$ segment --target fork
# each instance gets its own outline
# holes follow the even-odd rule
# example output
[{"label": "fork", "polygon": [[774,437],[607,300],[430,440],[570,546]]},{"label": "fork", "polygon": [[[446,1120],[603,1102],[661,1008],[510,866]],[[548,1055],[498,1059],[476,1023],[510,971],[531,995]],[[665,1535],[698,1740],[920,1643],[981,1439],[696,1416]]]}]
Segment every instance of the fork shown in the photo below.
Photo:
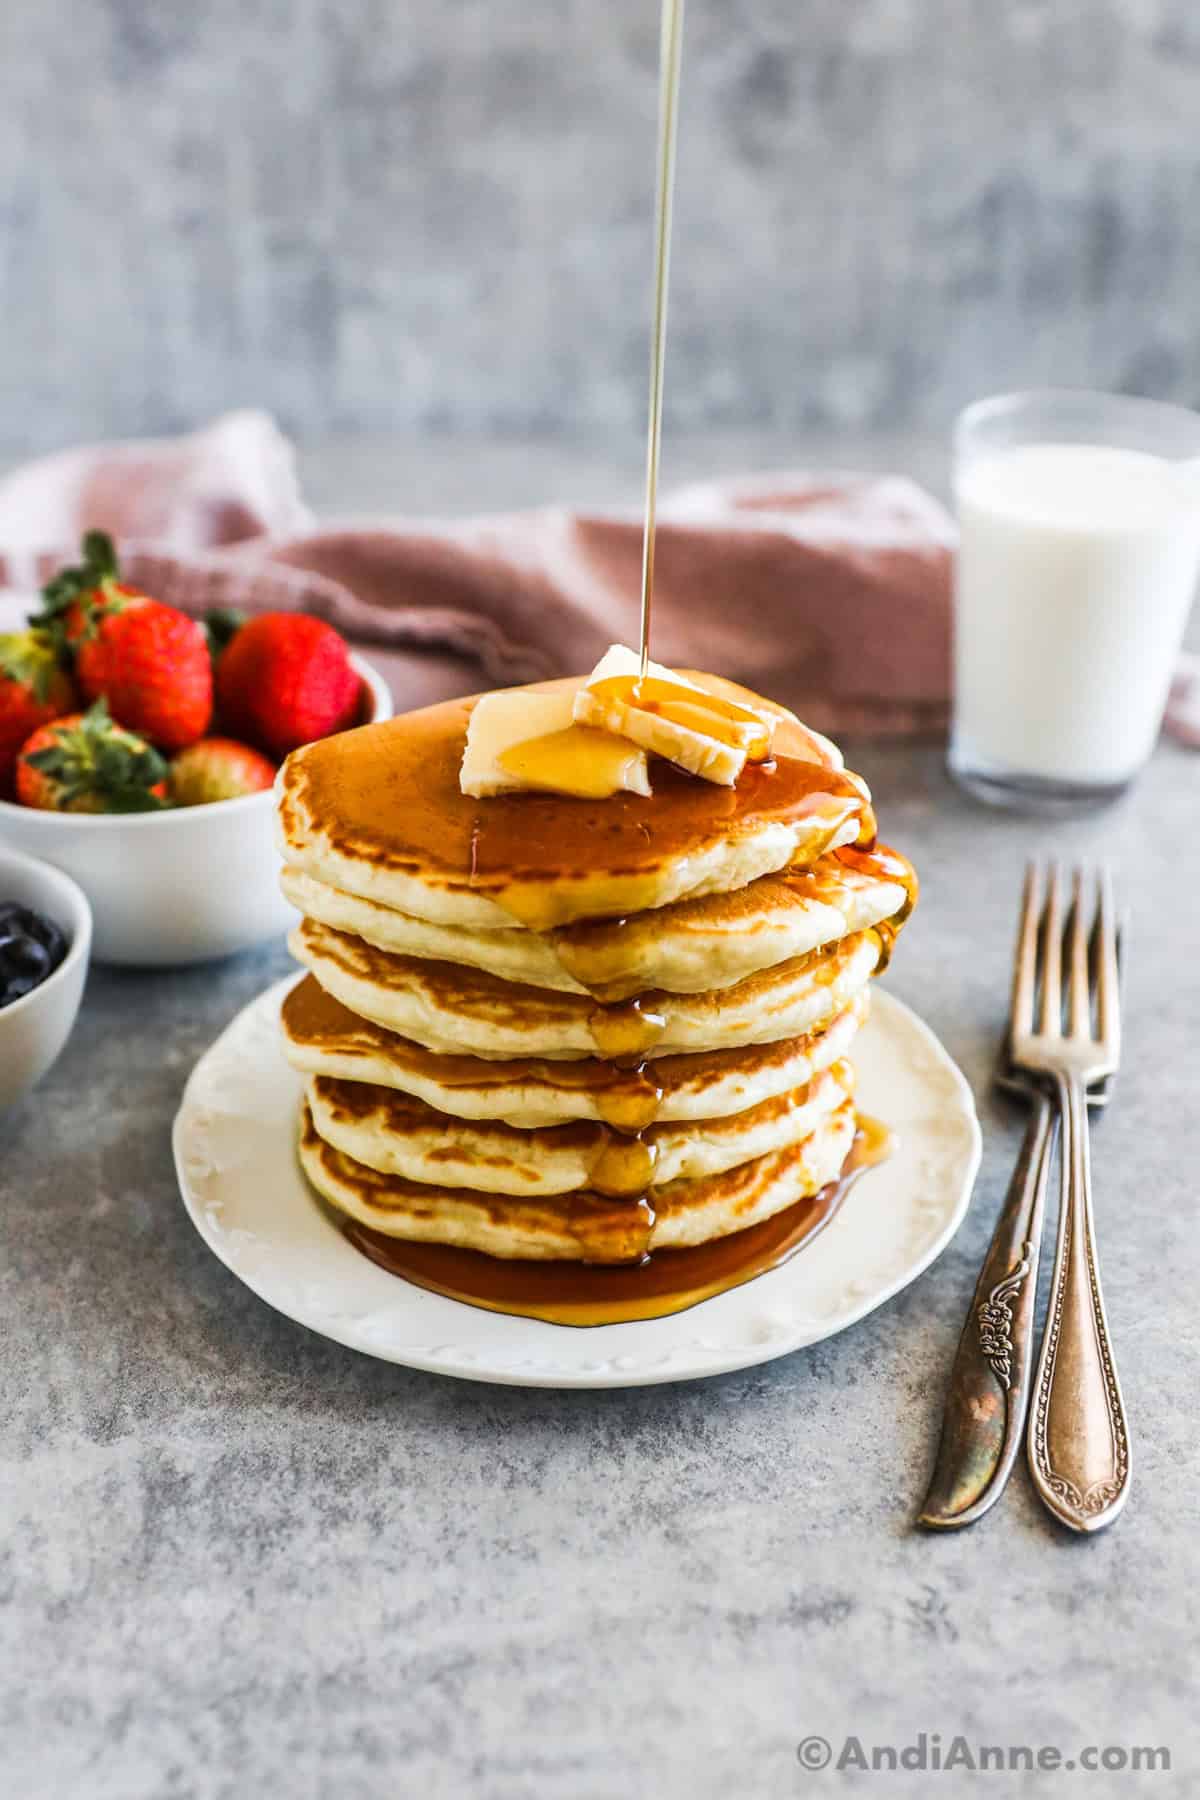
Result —
[{"label": "fork", "polygon": [[[1029,1117],[1021,1152],[979,1275],[954,1361],[936,1464],[917,1522],[933,1529],[954,1529],[976,1522],[996,1503],[1007,1484],[1024,1436],[1031,1380],[1034,1313],[1047,1181],[1058,1120],[1046,1090],[1037,1079],[1014,1067],[1011,1057],[1014,1017],[1011,1011],[993,1074],[994,1086],[1028,1104]],[[1035,941],[1040,928],[1034,868],[1026,874],[1012,985],[1013,1006],[1021,993],[1022,952],[1031,920]],[[1088,1088],[1088,1107],[1105,1108],[1111,1096],[1111,1077],[1105,1077]],[[1118,930],[1117,947],[1120,964],[1123,933]]]},{"label": "fork", "polygon": [[[1084,874],[1074,871],[1071,909],[1064,928],[1062,875],[1056,863],[1049,871],[1041,932],[1037,926],[1037,901],[1044,881],[1037,868],[1030,868],[1013,993],[1011,1052],[1014,1067],[1053,1084],[1062,1128],[1061,1191],[1057,1242],[1048,1313],[1034,1385],[1028,1427],[1028,1455],[1034,1485],[1047,1508],[1065,1524],[1080,1532],[1095,1532],[1113,1521],[1128,1498],[1130,1471],[1129,1435],[1101,1289],[1093,1219],[1087,1104],[1087,1085],[1115,1074],[1120,1056],[1119,983],[1112,888],[1107,870],[1098,874],[1094,956],[1089,958]],[[1038,975],[1038,938],[1041,942],[1040,997]]]}]

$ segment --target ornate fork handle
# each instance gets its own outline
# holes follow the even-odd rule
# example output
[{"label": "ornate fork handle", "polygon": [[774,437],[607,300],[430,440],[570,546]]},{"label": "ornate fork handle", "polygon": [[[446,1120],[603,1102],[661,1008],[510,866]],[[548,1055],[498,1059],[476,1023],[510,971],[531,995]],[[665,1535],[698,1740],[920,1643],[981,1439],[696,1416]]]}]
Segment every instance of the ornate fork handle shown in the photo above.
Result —
[{"label": "ornate fork handle", "polygon": [[1063,1128],[1062,1191],[1051,1296],[1029,1419],[1028,1452],[1033,1481],[1044,1503],[1062,1522],[1080,1532],[1093,1532],[1112,1522],[1128,1496],[1130,1473],[1129,1433],[1102,1298],[1093,1224],[1087,1106],[1083,1083],[1073,1074],[1057,1073],[1055,1078]]},{"label": "ornate fork handle", "polygon": [[975,1522],[997,1502],[1006,1484],[1023,1437],[1032,1371],[1031,1351],[1039,1259],[1049,1167],[1056,1119],[1048,1097],[1039,1088],[1030,1095],[1030,1114],[1022,1150],[980,1274],[960,1339],[949,1386],[937,1462],[918,1522],[930,1528],[951,1529]]}]

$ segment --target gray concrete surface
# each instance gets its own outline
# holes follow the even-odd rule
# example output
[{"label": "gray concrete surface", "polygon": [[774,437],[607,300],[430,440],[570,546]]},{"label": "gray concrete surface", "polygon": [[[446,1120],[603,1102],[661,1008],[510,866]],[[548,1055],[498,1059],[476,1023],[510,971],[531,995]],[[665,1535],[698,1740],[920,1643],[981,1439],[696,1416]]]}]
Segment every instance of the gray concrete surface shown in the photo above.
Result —
[{"label": "gray concrete surface", "polygon": [[[936,750],[850,747],[875,790],[885,832],[917,861],[925,895],[887,981],[937,1029],[976,1087],[985,1131],[984,1165],[968,1221],[941,1260],[907,1292],[847,1334],[766,1367],[700,1384],[596,1395],[490,1390],[390,1368],[323,1341],[271,1313],[209,1256],[178,1203],[168,1126],[191,1064],[233,1014],[287,966],[281,945],[204,970],[146,974],[95,970],[69,1051],[30,1101],[0,1122],[0,1791],[16,1800],[391,1800],[609,1800],[633,1794],[677,1800],[790,1800],[817,1795],[1197,1795],[1200,1553],[1196,1535],[1197,1286],[1196,925],[1200,759],[1164,747],[1129,801],[1102,818],[1058,830],[980,812],[948,787]],[[936,1442],[943,1382],[985,1243],[1016,1151],[1020,1119],[987,1093],[1023,857],[1050,851],[1111,856],[1134,917],[1128,989],[1128,1068],[1095,1140],[1100,1241],[1112,1326],[1136,1439],[1135,1490],[1123,1519],[1099,1541],[1075,1541],[1041,1511],[1020,1468],[1000,1509],[968,1534],[931,1539],[911,1529]],[[1171,1773],[804,1772],[796,1748],[807,1735],[903,1748],[921,1734],[990,1745],[1170,1749]],[[429,491],[478,503],[538,498],[551,459],[564,490],[587,483],[588,459],[423,448]],[[361,498],[363,469],[327,455],[309,466],[329,503]],[[382,485],[423,460],[408,452],[375,469]]]},{"label": "gray concrete surface", "polygon": [[[447,0],[5,0],[0,24],[0,445],[21,452],[81,438],[179,428],[229,404],[263,403],[300,433],[600,429],[639,419],[644,386],[658,9],[653,0]],[[998,387],[1056,379],[1195,400],[1199,394],[1195,105],[1200,33],[1193,0],[808,0],[690,0],[685,51],[668,409],[675,424],[942,426],[964,399]]]}]

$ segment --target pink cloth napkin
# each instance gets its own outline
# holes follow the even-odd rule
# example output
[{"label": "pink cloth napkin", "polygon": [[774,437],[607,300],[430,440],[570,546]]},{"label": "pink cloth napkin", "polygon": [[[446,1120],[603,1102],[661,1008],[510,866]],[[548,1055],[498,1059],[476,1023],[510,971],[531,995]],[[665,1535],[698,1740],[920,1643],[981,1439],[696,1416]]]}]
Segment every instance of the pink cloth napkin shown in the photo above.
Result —
[{"label": "pink cloth napkin", "polygon": [[[0,482],[0,583],[33,587],[73,553],[84,528],[102,527],[117,539],[129,577],[157,596],[197,612],[216,604],[255,610],[302,607],[329,619],[384,669],[399,709],[488,686],[586,671],[612,642],[638,641],[641,519],[553,508],[453,521],[411,519],[314,521],[300,497],[291,448],[267,415],[240,411],[182,439],[76,449],[30,464]],[[948,719],[953,524],[942,507],[909,480],[892,476],[795,473],[697,485],[667,497],[661,509],[651,650],[662,663],[716,670],[790,704],[818,730],[886,736],[941,734]]]}]

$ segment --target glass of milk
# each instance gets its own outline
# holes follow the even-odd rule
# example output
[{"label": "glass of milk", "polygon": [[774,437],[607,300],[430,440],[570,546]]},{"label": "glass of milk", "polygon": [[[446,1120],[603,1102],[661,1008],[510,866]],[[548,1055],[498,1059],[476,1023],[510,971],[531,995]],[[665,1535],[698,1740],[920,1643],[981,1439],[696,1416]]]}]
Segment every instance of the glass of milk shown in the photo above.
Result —
[{"label": "glass of milk", "polygon": [[955,491],[961,534],[955,593],[955,704],[949,768],[972,794],[994,804],[1051,812],[1079,810],[1119,796],[1153,751],[1200,568],[1200,416],[1186,409],[1130,397],[1071,390],[1044,390],[1002,396],[973,404],[959,418],[955,444]]}]

